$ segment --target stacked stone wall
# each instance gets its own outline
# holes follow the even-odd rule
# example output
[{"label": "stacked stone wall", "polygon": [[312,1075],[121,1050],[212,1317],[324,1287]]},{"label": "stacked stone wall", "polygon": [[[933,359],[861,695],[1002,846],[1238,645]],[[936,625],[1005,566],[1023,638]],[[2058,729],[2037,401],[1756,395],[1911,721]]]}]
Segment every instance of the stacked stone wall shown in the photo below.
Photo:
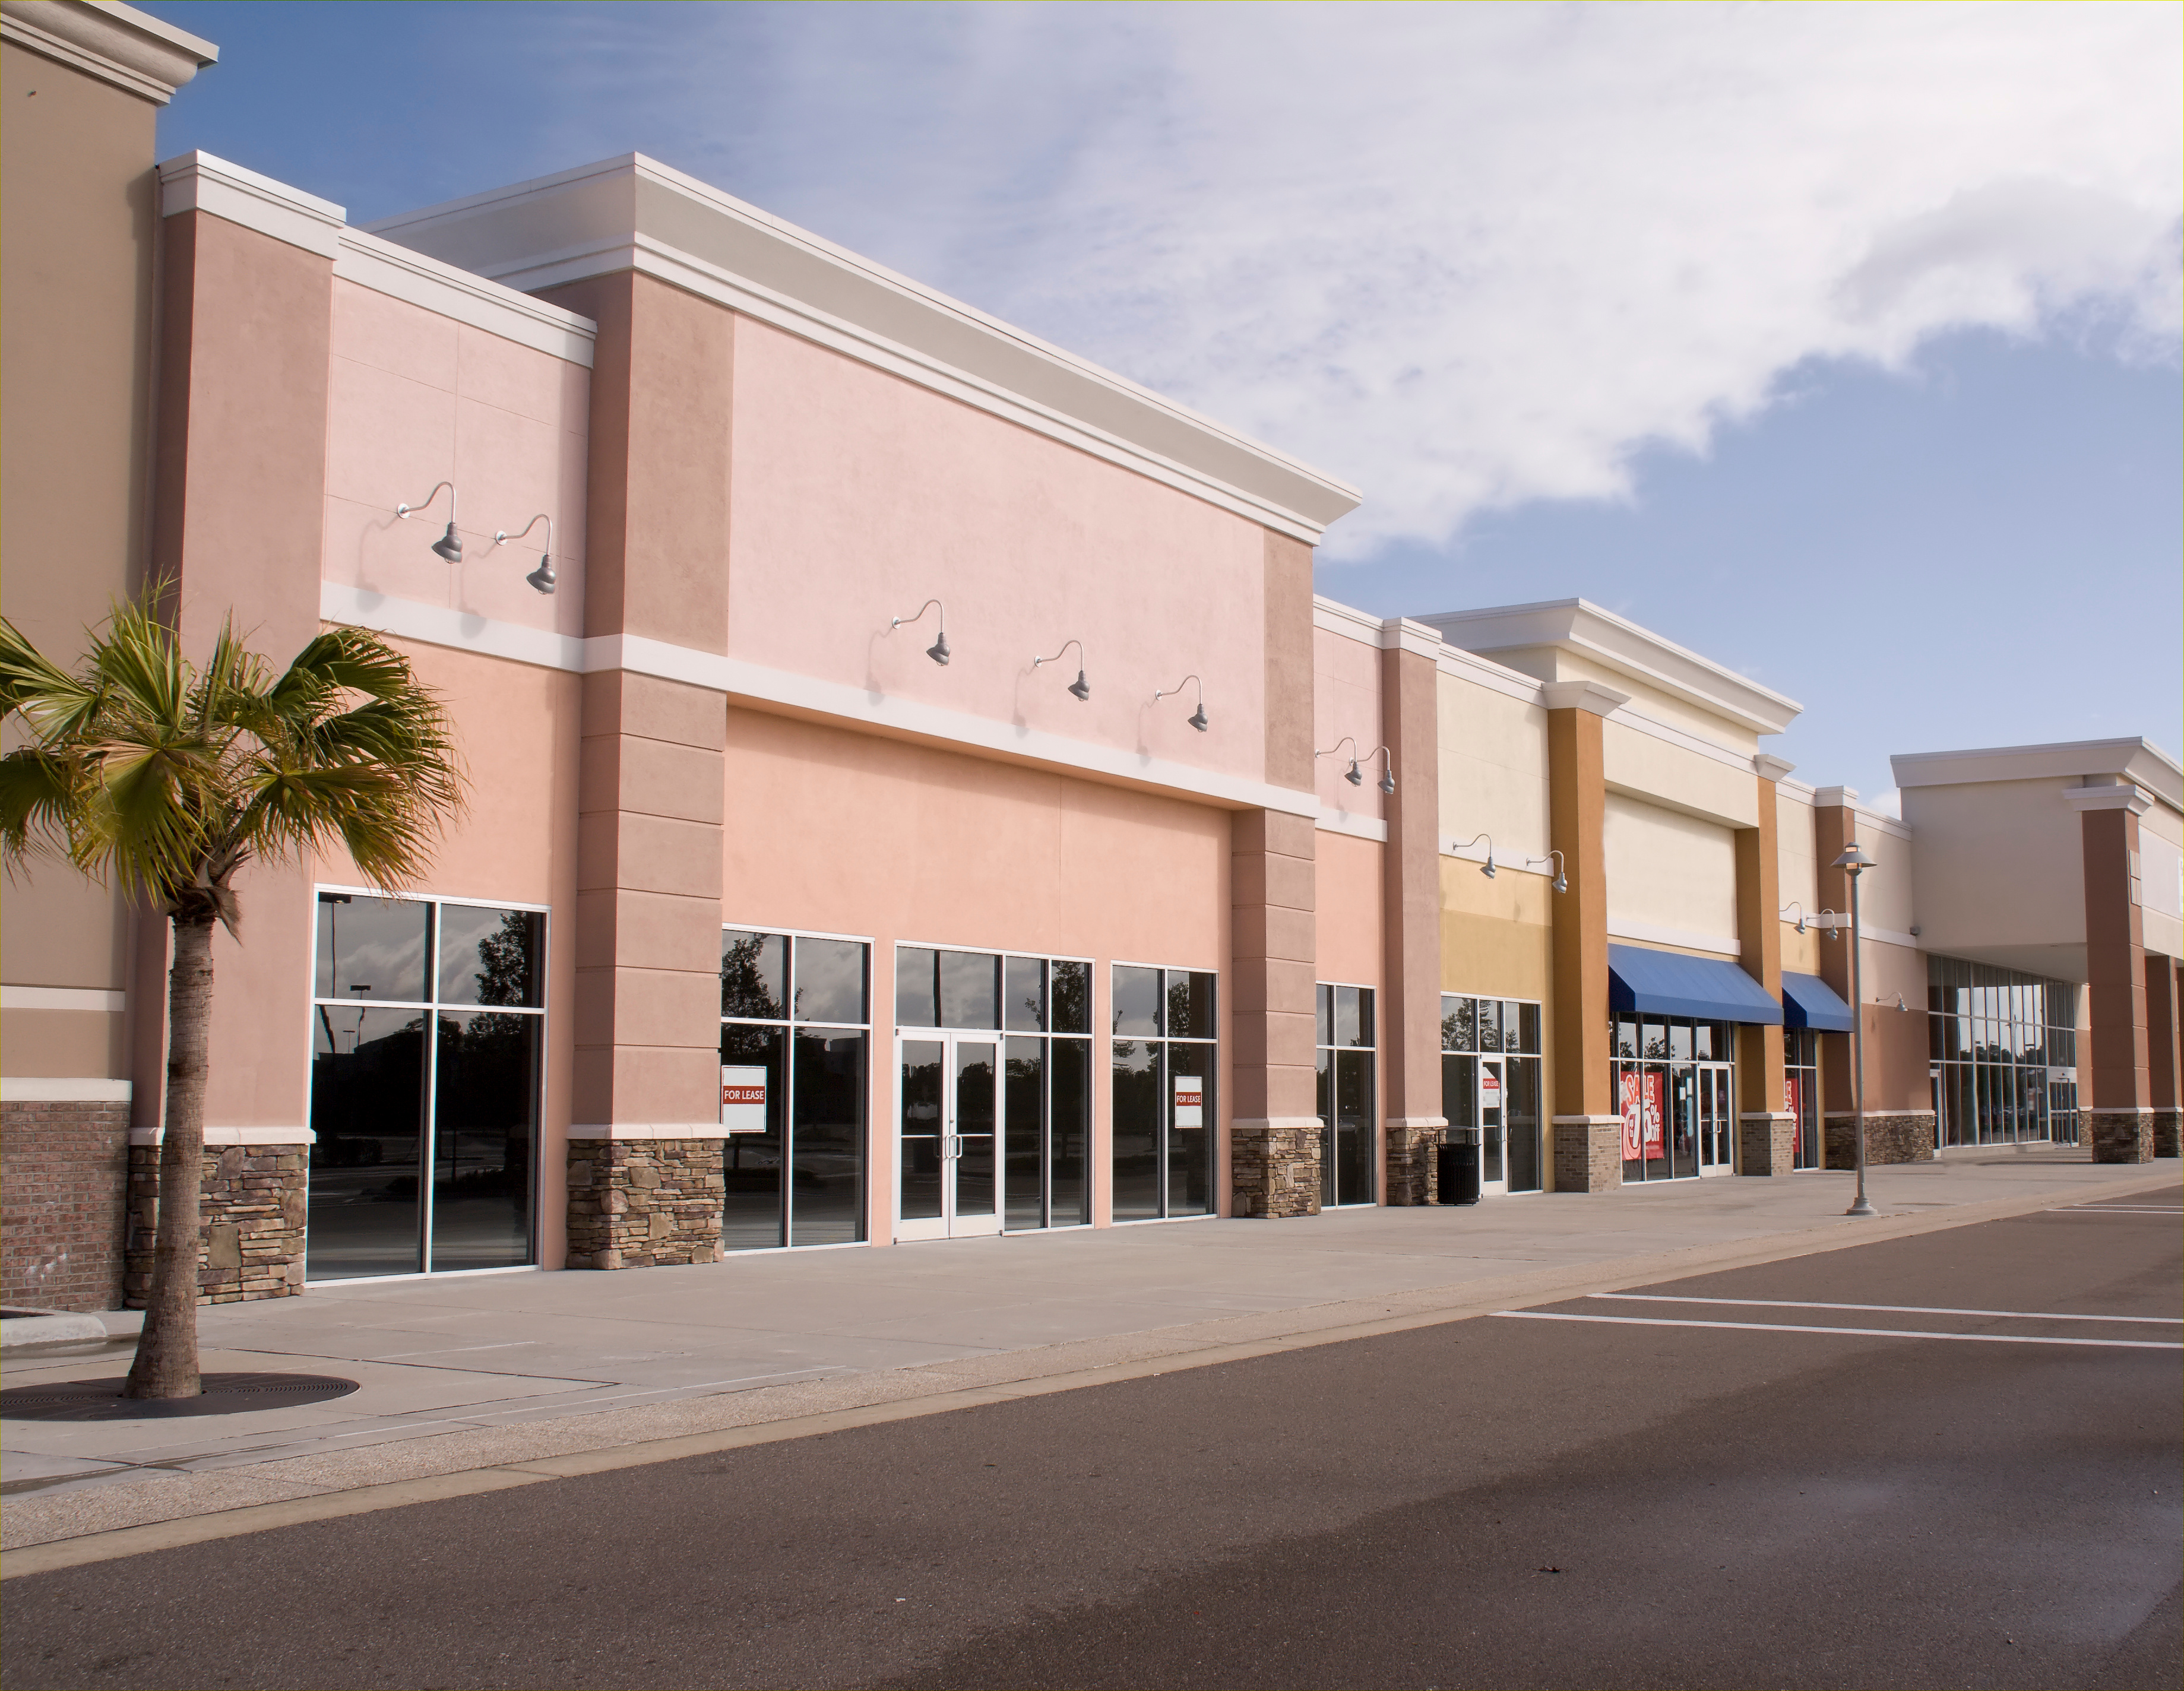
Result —
[{"label": "stacked stone wall", "polygon": [[2094,1110],[2085,1114],[2086,1131],[2094,1163],[2145,1163],[2156,1157],[2156,1112],[2149,1109],[2116,1110]]},{"label": "stacked stone wall", "polygon": [[604,1270],[713,1262],[722,1256],[720,1240],[725,1190],[722,1142],[718,1139],[666,1139],[659,1140],[571,1140],[568,1165],[567,1267]]},{"label": "stacked stone wall", "polygon": [[1235,1216],[1273,1219],[1319,1214],[1321,1204],[1321,1126],[1316,1117],[1296,1122],[1235,1122],[1231,1133],[1231,1210]]},{"label": "stacked stone wall", "polygon": [[[1934,1160],[1935,1155],[1936,1116],[1930,1112],[1869,1113],[1866,1117],[1867,1161],[1868,1167]],[[1856,1114],[1829,1114],[1824,1123],[1825,1144],[1824,1165],[1830,1170],[1849,1171],[1856,1168]]]},{"label": "stacked stone wall", "polygon": [[1428,1205],[1437,1201],[1436,1151],[1444,1140],[1444,1127],[1404,1127],[1390,1126],[1387,1134],[1387,1203],[1392,1206]]},{"label": "stacked stone wall", "polygon": [[1618,1117],[1562,1119],[1553,1123],[1553,1159],[1556,1190],[1562,1192],[1600,1192],[1617,1189],[1622,1183],[1622,1122]]},{"label": "stacked stone wall", "polygon": [[[200,1247],[198,1302],[202,1305],[298,1294],[304,1289],[309,1147],[298,1144],[206,1147],[200,1194]],[[152,1282],[159,1204],[159,1146],[139,1145],[128,1151],[128,1225],[124,1292],[127,1307],[143,1308]]]},{"label": "stacked stone wall", "polygon": [[1739,1174],[1758,1176],[1791,1174],[1794,1171],[1797,1122],[1794,1114],[1757,1112],[1743,1115],[1739,1121]]},{"label": "stacked stone wall", "polygon": [[2175,1110],[2159,1110],[2154,1112],[2153,1125],[2153,1154],[2158,1157],[2177,1157],[2180,1153],[2180,1126],[2184,1126],[2184,1113]]},{"label": "stacked stone wall", "polygon": [[122,1295],[124,1218],[128,1174],[129,1105],[126,1102],[9,1101],[0,1105],[0,1283],[9,1307],[84,1312],[120,1308]]}]

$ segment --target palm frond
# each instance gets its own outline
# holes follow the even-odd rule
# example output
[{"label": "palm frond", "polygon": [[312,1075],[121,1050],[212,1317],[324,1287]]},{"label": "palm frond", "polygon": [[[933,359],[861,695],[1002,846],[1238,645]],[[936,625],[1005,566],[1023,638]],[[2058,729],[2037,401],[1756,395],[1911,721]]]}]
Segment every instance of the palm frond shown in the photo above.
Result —
[{"label": "palm frond", "polygon": [[0,716],[19,715],[28,731],[42,741],[66,740],[96,713],[101,696],[98,688],[53,665],[8,619],[0,618]]}]

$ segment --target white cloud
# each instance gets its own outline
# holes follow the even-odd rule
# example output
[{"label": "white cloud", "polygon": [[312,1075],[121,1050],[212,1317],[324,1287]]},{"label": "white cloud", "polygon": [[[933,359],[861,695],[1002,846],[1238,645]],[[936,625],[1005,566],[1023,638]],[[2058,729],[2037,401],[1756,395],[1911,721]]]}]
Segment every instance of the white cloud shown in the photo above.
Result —
[{"label": "white cloud", "polygon": [[[671,8],[644,26],[593,20],[591,62],[561,53],[571,141],[611,115],[586,103],[582,80],[679,138],[674,161],[1360,484],[1368,504],[1330,536],[1330,555],[1361,556],[1395,539],[1448,540],[1476,512],[1536,498],[1620,495],[1631,453],[1650,442],[1702,449],[1718,425],[1764,406],[1783,372],[1815,355],[1903,363],[1926,337],[1973,325],[2028,334],[2097,317],[2127,355],[2174,359],[2180,330],[2180,8],[2077,3],[1934,6],[1446,6],[801,8],[741,18]],[[626,123],[593,150],[627,147]]]}]

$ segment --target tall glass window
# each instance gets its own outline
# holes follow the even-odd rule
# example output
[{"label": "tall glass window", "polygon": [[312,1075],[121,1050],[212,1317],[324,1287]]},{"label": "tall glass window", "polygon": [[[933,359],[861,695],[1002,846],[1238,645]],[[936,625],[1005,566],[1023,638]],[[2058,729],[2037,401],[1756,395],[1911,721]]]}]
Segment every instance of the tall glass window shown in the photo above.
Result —
[{"label": "tall glass window", "polygon": [[2076,1144],[2079,1139],[2075,1039],[2078,1005],[2076,985],[1991,965],[1929,954],[1930,1072],[1933,1077],[1938,1144],[1948,1146],[2047,1141]]},{"label": "tall glass window", "polygon": [[1215,974],[1118,964],[1112,967],[1112,1009],[1113,1218],[1118,1221],[1215,1214],[1214,1158],[1217,1058]]},{"label": "tall glass window", "polygon": [[1819,1033],[1810,1029],[1786,1029],[1786,1110],[1796,1118],[1793,1169],[1802,1171],[1822,1167],[1819,1085]]},{"label": "tall glass window", "polygon": [[1734,1023],[1618,1014],[1612,1023],[1613,1102],[1623,1123],[1624,1179],[1634,1182],[1732,1172],[1734,1149]]},{"label": "tall glass window", "polygon": [[545,912],[515,907],[323,891],[317,895],[312,1017],[311,1146],[305,1272],[313,1280],[512,1267],[535,1261],[535,1170],[543,1065]]},{"label": "tall glass window", "polygon": [[1479,1132],[1482,1191],[1516,1193],[1543,1190],[1543,1139],[1542,1010],[1537,1002],[1446,994],[1441,998],[1442,1112],[1451,1129],[1474,1129]]},{"label": "tall glass window", "polygon": [[865,1237],[869,1024],[868,944],[854,939],[727,928],[721,951],[722,1078],[724,1185],[722,1243],[728,1251],[860,1243]]},{"label": "tall glass window", "polygon": [[1371,1204],[1377,1198],[1376,1021],[1374,990],[1365,987],[1320,982],[1317,987],[1317,1087],[1321,1132],[1322,1206]]},{"label": "tall glass window", "polygon": [[[1011,1232],[1086,1225],[1090,1221],[1091,964],[1087,960],[902,945],[896,949],[896,1021],[902,1065],[900,1216],[905,1222],[992,1228],[996,1203],[994,1160],[999,1160],[999,1226]],[[967,1042],[928,1035],[999,1034],[999,1087],[983,1058],[949,1065],[947,1046]],[[953,1083],[956,1132],[948,1133],[942,1121]],[[968,1043],[973,1052],[991,1049],[990,1038]]]}]

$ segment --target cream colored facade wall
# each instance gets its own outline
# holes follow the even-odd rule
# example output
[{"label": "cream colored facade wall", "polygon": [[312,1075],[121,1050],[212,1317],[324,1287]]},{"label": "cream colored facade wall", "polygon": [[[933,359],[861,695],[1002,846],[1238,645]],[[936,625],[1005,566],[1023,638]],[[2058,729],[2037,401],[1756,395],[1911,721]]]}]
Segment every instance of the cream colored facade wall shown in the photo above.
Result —
[{"label": "cream colored facade wall", "polygon": [[1748,761],[1738,767],[1611,719],[1603,723],[1603,770],[1607,789],[1692,815],[1730,828],[1756,827],[1758,824],[1757,779]]},{"label": "cream colored facade wall", "polygon": [[[1923,927],[1914,876],[1913,837],[1904,825],[1862,811],[1858,813],[1858,842],[1876,865],[1863,873],[1860,882],[1861,918],[1868,932],[1880,930],[1907,937],[1914,925]],[[1938,949],[1928,943],[1922,949]]]},{"label": "cream colored facade wall", "polygon": [[1752,754],[1760,748],[1757,732],[1602,662],[1550,647],[1495,651],[1489,654],[1494,662],[1544,681],[1591,680],[1629,696],[1634,707],[1644,714],[1730,748]]},{"label": "cream colored facade wall", "polygon": [[[1787,910],[1794,904],[1808,917],[1819,910],[1814,820],[1812,806],[1799,793],[1778,788],[1776,802],[1779,909]],[[1808,926],[1804,935],[1796,932],[1794,917],[1781,923],[1782,967],[1808,975],[1820,972],[1821,946],[1826,942],[1819,931]]]},{"label": "cream colored facade wall", "polygon": [[1491,836],[1499,859],[1515,865],[1546,856],[1550,843],[1546,709],[1444,671],[1438,675],[1437,704],[1440,769],[1440,832],[1461,842],[1484,832]]},{"label": "cream colored facade wall", "polygon": [[2147,950],[2173,958],[2184,954],[2184,852],[2175,839],[2176,816],[2158,804],[2140,819],[2142,908],[2144,943]]},{"label": "cream colored facade wall", "polygon": [[[2041,947],[2074,950],[2081,960],[2075,966],[2060,962],[2043,972],[2079,972],[2086,939],[2081,816],[2064,802],[2065,781],[1964,783],[1904,789],[1902,804],[1915,843],[1914,866],[1922,943],[1929,951],[1974,957],[2002,947],[2027,952]],[[1869,876],[1869,893],[1878,888],[1878,879]]]},{"label": "cream colored facade wall", "polygon": [[1610,937],[1618,935],[1685,948],[1737,954],[1735,847],[1731,829],[1612,792],[1605,798],[1603,839]]},{"label": "cream colored facade wall", "polygon": [[1502,874],[1490,882],[1472,862],[1445,856],[1440,862],[1442,943],[1441,982],[1443,992],[1548,1001],[1552,982],[1552,887],[1544,876]]}]

